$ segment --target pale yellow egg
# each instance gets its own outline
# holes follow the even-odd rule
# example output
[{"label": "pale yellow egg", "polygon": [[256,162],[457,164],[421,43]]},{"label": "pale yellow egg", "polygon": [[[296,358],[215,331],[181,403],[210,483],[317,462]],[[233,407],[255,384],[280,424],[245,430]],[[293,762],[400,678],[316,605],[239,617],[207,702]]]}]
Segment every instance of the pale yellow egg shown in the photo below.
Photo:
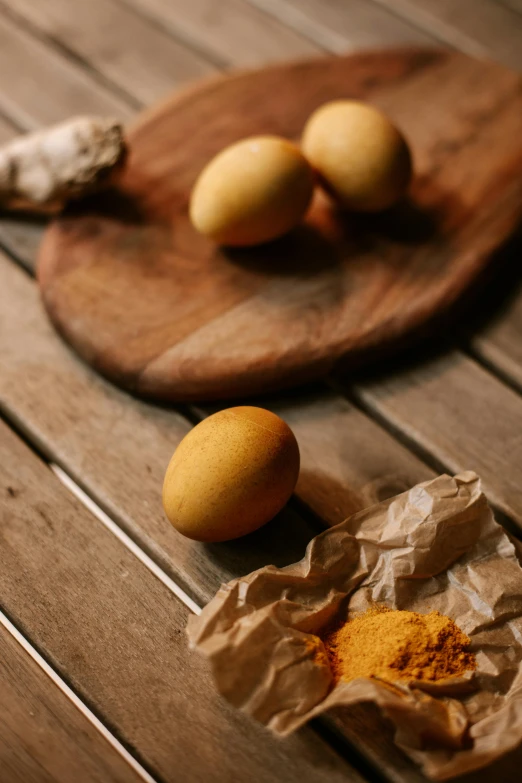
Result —
[{"label": "pale yellow egg", "polygon": [[244,406],[227,409],[209,416],[188,433],[176,449],[167,469],[163,489],[163,505],[168,518],[178,531],[189,538],[206,542],[215,542],[233,539],[254,531],[274,517],[286,503],[293,492],[299,473],[299,449],[293,432],[283,420],[271,412],[261,408]]},{"label": "pale yellow egg", "polygon": [[189,210],[191,222],[197,231],[219,244],[231,246],[248,246],[263,243],[281,236],[297,225],[304,215],[310,202],[314,185],[313,171],[298,147],[285,139],[273,136],[259,136],[245,139],[226,148],[210,161],[201,173],[192,191]]},{"label": "pale yellow egg", "polygon": [[338,100],[325,104],[316,110],[307,121],[302,138],[302,150],[318,174],[326,190],[344,207],[355,211],[372,212],[386,209],[403,197],[407,190],[412,174],[411,154],[406,140],[385,114],[370,105],[351,100]]}]

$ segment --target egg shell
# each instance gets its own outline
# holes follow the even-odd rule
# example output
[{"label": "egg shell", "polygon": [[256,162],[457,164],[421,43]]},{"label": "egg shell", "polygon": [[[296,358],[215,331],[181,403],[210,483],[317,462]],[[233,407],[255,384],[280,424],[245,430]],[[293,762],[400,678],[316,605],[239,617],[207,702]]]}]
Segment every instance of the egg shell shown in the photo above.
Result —
[{"label": "egg shell", "polygon": [[260,244],[281,236],[297,225],[306,212],[312,196],[314,184],[314,175],[311,167],[297,146],[285,139],[274,136],[260,136],[245,139],[226,148],[210,161],[201,173],[192,191],[189,210],[191,222],[198,232],[221,244],[231,246],[246,246]]},{"label": "egg shell", "polygon": [[187,434],[176,449],[166,472],[163,489],[163,505],[168,518],[178,531],[191,539],[207,542],[215,542],[233,539],[251,532],[265,524],[279,512],[291,496],[298,478],[300,461],[298,445],[292,430],[284,421],[270,411],[255,407],[243,406],[223,410],[208,417]]},{"label": "egg shell", "polygon": [[343,206],[354,211],[371,212],[387,209],[403,197],[411,180],[412,164],[409,147],[404,137],[385,114],[374,107],[357,101],[341,100],[325,104],[316,110],[308,120],[303,131],[302,150],[318,174],[326,190]]}]

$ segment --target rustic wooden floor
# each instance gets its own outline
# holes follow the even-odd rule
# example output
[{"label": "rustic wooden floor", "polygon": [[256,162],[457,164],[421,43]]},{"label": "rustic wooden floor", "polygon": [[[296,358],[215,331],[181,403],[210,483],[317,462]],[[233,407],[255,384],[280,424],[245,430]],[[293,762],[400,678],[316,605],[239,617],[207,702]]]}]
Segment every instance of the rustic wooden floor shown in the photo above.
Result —
[{"label": "rustic wooden floor", "polygon": [[[522,294],[518,273],[520,245],[507,252],[501,281],[484,297],[470,329],[459,329],[394,368],[262,401],[287,419],[296,432],[302,452],[302,473],[295,498],[277,520],[247,540],[216,546],[201,546],[180,538],[164,519],[159,495],[165,466],[176,444],[205,411],[194,407],[167,409],[136,401],[102,380],[72,355],[53,332],[42,310],[33,276],[35,255],[44,222],[4,217],[0,222],[0,560],[0,782],[9,783],[117,781],[301,783],[375,780],[414,783],[427,780],[394,747],[375,715],[363,709],[316,724],[281,742],[225,705],[214,693],[204,665],[187,651],[184,632],[187,616],[210,598],[221,582],[268,562],[282,564],[300,558],[306,542],[324,524],[334,524],[351,512],[442,470],[476,469],[506,526],[522,536]],[[219,70],[260,65],[271,61],[408,42],[450,46],[522,69],[522,4],[520,0],[151,0],[0,0],[0,141],[80,112],[109,113],[128,121],[144,106],[186,83]],[[519,781],[522,749],[483,772],[465,777],[468,783]]]}]

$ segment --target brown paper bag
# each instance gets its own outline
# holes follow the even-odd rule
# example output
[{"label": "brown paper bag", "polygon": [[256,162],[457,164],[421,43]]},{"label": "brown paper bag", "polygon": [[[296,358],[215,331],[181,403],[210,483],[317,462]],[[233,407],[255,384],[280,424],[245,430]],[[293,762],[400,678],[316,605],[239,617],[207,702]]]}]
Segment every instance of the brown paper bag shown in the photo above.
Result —
[{"label": "brown paper bag", "polygon": [[[357,514],[311,540],[302,561],[281,569],[269,566],[223,586],[199,617],[190,618],[188,631],[191,644],[209,658],[218,690],[232,703],[283,736],[331,707],[373,701],[395,725],[395,742],[433,778],[441,780],[481,767],[515,747],[522,739],[522,572],[512,543],[493,517],[476,475],[469,472],[453,477],[444,475]],[[388,684],[376,679],[363,678],[334,685],[329,667],[317,654],[316,635],[339,613],[363,611],[373,603],[424,613],[435,610],[452,618],[471,639],[478,670],[459,679],[433,684]]]}]

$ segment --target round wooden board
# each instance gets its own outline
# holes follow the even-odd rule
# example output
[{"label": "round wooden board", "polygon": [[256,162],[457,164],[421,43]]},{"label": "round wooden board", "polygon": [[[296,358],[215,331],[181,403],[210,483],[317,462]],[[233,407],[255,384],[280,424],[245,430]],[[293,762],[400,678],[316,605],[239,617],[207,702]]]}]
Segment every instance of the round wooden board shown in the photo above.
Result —
[{"label": "round wooden board", "polygon": [[[391,50],[291,64],[207,81],[145,113],[129,132],[130,160],[117,191],[77,202],[52,223],[43,240],[39,262],[39,279],[45,305],[58,330],[82,357],[113,381],[139,394],[166,400],[193,400],[236,396],[280,388],[324,375],[340,360],[360,360],[377,349],[384,350],[457,300],[514,228],[522,212],[522,81],[516,74],[493,64],[446,51]],[[342,97],[363,98],[385,109],[411,139],[416,173],[409,201],[381,216],[341,215],[322,196],[316,198],[305,224],[281,240],[254,249],[226,251],[195,234],[187,219],[187,205],[191,187],[204,164],[224,145],[251,134],[272,133],[298,139],[306,118],[321,102]]]}]

